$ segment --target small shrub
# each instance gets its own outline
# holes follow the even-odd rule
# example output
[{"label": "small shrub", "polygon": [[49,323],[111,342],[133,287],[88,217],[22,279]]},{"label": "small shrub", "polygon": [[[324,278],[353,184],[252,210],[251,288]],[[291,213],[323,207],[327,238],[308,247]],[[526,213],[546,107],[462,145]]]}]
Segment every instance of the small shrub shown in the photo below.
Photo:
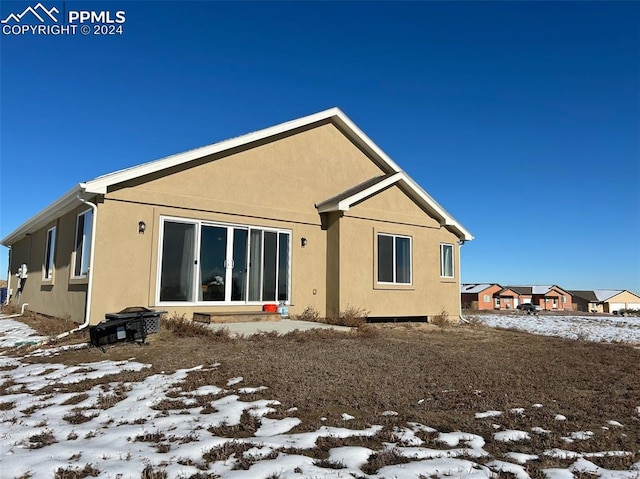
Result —
[{"label": "small shrub", "polygon": [[113,406],[127,397],[126,392],[131,390],[131,387],[120,384],[111,392],[106,394],[100,393],[98,397],[98,403],[97,407],[101,409],[107,409]]},{"label": "small shrub", "polygon": [[134,440],[136,442],[151,442],[158,443],[164,440],[165,439],[165,435],[163,433],[159,432],[155,432],[153,433],[144,433],[146,434],[136,436]]},{"label": "small shrub", "polygon": [[98,416],[98,414],[89,415],[85,415],[82,410],[75,410],[70,413],[64,416],[63,419],[71,424],[81,424],[89,421]]},{"label": "small shrub", "polygon": [[253,436],[253,435],[261,425],[259,418],[252,415],[246,410],[244,410],[241,415],[239,424],[231,426],[231,425],[222,424],[218,426],[208,428],[208,431],[215,435],[220,436],[247,437]]},{"label": "small shrub", "polygon": [[445,326],[450,324],[448,312],[443,308],[442,308],[440,312],[432,317],[430,321],[433,324],[439,326]]},{"label": "small shrub", "polygon": [[159,453],[167,453],[170,451],[171,447],[171,445],[166,443],[160,443],[156,445],[156,451]]},{"label": "small shrub", "polygon": [[295,316],[295,320],[306,321],[311,321],[315,322],[318,321],[320,316],[318,310],[312,306],[307,306],[302,313]]},{"label": "small shrub", "polygon": [[345,469],[346,465],[341,461],[337,461],[326,459],[322,459],[314,461],[314,466],[329,469]]},{"label": "small shrub", "polygon": [[348,305],[345,310],[340,312],[338,317],[329,317],[325,319],[326,323],[338,326],[342,326],[358,328],[366,324],[369,312],[363,308],[359,308],[354,306]]},{"label": "small shrub", "polygon": [[233,455],[239,460],[245,452],[253,448],[253,444],[234,441],[228,441],[221,445],[213,448],[203,454],[203,459],[208,462],[226,461],[230,457]]},{"label": "small shrub", "polygon": [[88,399],[89,395],[85,393],[81,393],[73,396],[63,402],[62,405],[75,405]]},{"label": "small shrub", "polygon": [[156,470],[152,465],[148,464],[143,470],[141,475],[141,479],[167,479],[168,476],[166,470],[161,468]]},{"label": "small shrub", "polygon": [[359,327],[366,323],[368,316],[369,312],[363,308],[359,308],[354,306],[348,305],[344,311],[340,313],[340,321],[341,325],[351,327]]},{"label": "small shrub", "polygon": [[38,449],[58,442],[51,430],[46,430],[41,433],[34,435],[29,438],[29,449]]},{"label": "small shrub", "polygon": [[59,467],[55,472],[54,479],[80,479],[88,477],[98,477],[100,474],[100,470],[95,467],[91,464],[86,464],[83,469],[75,468],[77,469],[69,468],[64,469]]},{"label": "small shrub", "polygon": [[390,449],[372,454],[366,464],[362,466],[361,470],[366,474],[375,474],[380,468],[391,465],[403,464],[411,462],[410,459],[401,455],[394,449]]}]

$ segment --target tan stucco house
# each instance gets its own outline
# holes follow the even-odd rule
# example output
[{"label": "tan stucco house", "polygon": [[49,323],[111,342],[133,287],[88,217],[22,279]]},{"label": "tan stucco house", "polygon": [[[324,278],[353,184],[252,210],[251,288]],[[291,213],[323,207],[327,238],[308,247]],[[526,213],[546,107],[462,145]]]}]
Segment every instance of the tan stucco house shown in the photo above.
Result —
[{"label": "tan stucco house", "polygon": [[446,310],[452,319],[460,316],[460,245],[474,237],[449,214],[339,110],[335,108],[249,134],[105,175],[80,184],[8,235],[1,243],[10,249],[10,301],[16,305],[28,304],[28,310],[92,325],[103,320],[105,314],[131,306],[142,306],[190,317],[197,312],[259,312],[265,304],[285,302],[293,316],[312,306],[322,316],[333,316],[351,306],[365,309],[375,318],[430,317]]},{"label": "tan stucco house", "polygon": [[640,296],[627,290],[573,290],[569,292],[573,295],[574,309],[578,311],[601,313],[611,313],[616,314],[621,311],[632,310],[640,310]]}]

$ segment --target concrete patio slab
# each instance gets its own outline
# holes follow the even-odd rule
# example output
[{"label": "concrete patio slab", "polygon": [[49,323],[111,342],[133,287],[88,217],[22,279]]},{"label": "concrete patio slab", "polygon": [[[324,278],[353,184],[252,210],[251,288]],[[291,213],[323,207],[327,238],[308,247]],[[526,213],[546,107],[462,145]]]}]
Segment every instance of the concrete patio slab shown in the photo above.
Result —
[{"label": "concrete patio slab", "polygon": [[232,335],[243,335],[248,336],[264,332],[276,332],[280,334],[285,334],[295,330],[304,331],[315,329],[332,329],[342,331],[350,331],[352,328],[341,326],[336,326],[322,323],[285,319],[279,321],[259,322],[222,323],[214,324],[216,323],[207,324],[206,327],[216,330],[227,328]]}]

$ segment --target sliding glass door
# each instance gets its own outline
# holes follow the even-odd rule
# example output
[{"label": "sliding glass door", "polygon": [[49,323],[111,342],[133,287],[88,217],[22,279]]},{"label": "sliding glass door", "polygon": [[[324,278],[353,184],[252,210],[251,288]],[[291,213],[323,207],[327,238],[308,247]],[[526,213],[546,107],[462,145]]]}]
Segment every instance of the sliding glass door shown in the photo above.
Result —
[{"label": "sliding glass door", "polygon": [[194,251],[195,225],[181,222],[165,222],[164,226],[162,250],[162,260],[159,299],[164,302],[193,301]]},{"label": "sliding glass door", "polygon": [[159,298],[160,302],[246,303],[276,301],[288,301],[290,288],[290,231],[235,225],[214,224],[167,219],[163,219]]}]

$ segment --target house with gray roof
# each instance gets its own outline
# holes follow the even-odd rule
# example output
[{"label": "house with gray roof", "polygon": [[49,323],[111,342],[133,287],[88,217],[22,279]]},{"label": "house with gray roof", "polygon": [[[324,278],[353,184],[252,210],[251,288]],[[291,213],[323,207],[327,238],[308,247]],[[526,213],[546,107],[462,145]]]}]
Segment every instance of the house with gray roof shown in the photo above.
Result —
[{"label": "house with gray roof", "polygon": [[624,310],[640,310],[640,296],[627,290],[572,290],[570,291],[577,311],[600,313],[609,313],[616,314]]}]

